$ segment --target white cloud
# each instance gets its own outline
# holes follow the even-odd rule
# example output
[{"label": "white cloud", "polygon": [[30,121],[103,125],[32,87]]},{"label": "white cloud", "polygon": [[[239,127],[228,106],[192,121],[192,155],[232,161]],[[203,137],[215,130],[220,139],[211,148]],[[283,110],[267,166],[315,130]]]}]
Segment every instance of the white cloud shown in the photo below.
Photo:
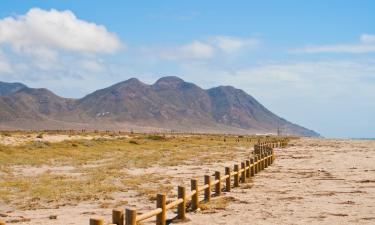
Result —
[{"label": "white cloud", "polygon": [[375,44],[375,35],[367,34],[362,34],[360,38],[361,42],[366,43],[368,43]]},{"label": "white cloud", "polygon": [[0,74],[3,73],[11,73],[13,71],[10,64],[7,59],[0,50]]},{"label": "white cloud", "polygon": [[307,46],[302,48],[294,49],[289,52],[294,53],[351,53],[355,54],[366,53],[370,53],[375,52],[375,35],[366,34],[362,34],[360,37],[360,42],[357,44],[347,44],[325,45],[315,45]]},{"label": "white cloud", "polygon": [[[98,73],[105,73],[107,68],[100,60],[99,55],[114,53],[125,47],[114,33],[109,32],[104,26],[79,19],[71,11],[45,10],[37,8],[32,8],[24,15],[0,19],[0,50],[3,50],[4,55],[0,55],[0,75],[6,78],[10,76],[14,79],[29,80],[56,79],[62,79],[62,77],[81,77],[83,73],[91,72]],[[6,55],[9,60],[4,60]]]},{"label": "white cloud", "polygon": [[179,53],[181,53],[183,58],[209,58],[213,56],[214,51],[213,47],[209,45],[198,41],[195,41],[191,43],[190,44],[184,45],[179,48]]},{"label": "white cloud", "polygon": [[[297,95],[301,98],[316,101],[334,101],[338,99],[342,99],[346,97],[364,95],[368,97],[375,94],[375,59],[361,60],[353,60],[328,60],[306,61],[286,61],[266,62],[252,66],[244,67],[231,70],[213,66],[186,65],[181,73],[191,77],[194,82],[209,84],[205,87],[220,85],[232,85],[246,90],[251,94],[255,94],[255,96],[261,96],[265,99],[279,99],[281,95],[284,99],[293,98]],[[215,78],[213,81],[212,76],[207,76],[207,74],[215,74]]]},{"label": "white cloud", "polygon": [[230,36],[214,36],[201,40],[195,40],[189,43],[175,46],[149,47],[145,47],[141,50],[148,55],[155,56],[159,57],[163,59],[174,60],[190,60],[209,59],[218,56],[218,53],[224,53],[224,55],[229,55],[253,48],[259,45],[260,41],[255,38],[242,38]]},{"label": "white cloud", "polygon": [[213,57],[214,53],[214,49],[211,45],[198,41],[193,41],[193,42],[186,44],[178,46],[170,46],[155,48],[144,48],[147,54],[148,53],[157,53],[157,56],[163,59],[174,60],[186,60],[203,59],[207,59]]},{"label": "white cloud", "polygon": [[32,8],[24,15],[16,17],[7,17],[0,20],[0,43],[6,43],[11,45],[16,52],[29,52],[41,48],[45,49],[49,48],[82,53],[112,53],[118,51],[122,45],[120,41],[116,35],[107,31],[104,26],[82,20],[77,18],[74,13],[68,10],[64,11],[59,11],[52,9],[48,11],[37,8]]},{"label": "white cloud", "polygon": [[229,36],[215,36],[211,38],[212,42],[212,44],[216,46],[218,48],[226,53],[233,53],[237,52],[241,50],[247,49],[255,47],[259,45],[259,40],[255,38],[241,38]]},{"label": "white cloud", "polygon": [[91,72],[101,72],[105,71],[105,67],[101,61],[96,59],[84,59],[86,60],[81,60],[79,63],[82,67],[83,68]]}]

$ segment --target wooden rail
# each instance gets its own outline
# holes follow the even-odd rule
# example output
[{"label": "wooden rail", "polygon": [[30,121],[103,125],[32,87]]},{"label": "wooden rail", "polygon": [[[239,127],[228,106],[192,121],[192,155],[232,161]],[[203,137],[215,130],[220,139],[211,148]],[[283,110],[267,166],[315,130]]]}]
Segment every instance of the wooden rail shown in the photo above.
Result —
[{"label": "wooden rail", "polygon": [[[200,186],[199,187],[197,179],[191,179],[191,191],[187,194],[184,186],[178,186],[178,192],[177,199],[167,204],[166,203],[166,194],[157,194],[156,209],[150,211],[140,215],[137,215],[137,210],[133,208],[119,209],[113,209],[112,214],[112,223],[108,225],[135,225],[140,222],[156,216],[156,225],[166,225],[166,211],[177,207],[177,219],[182,220],[186,219],[187,202],[188,204],[190,201],[190,207],[193,211],[199,209],[199,193],[203,191],[204,193],[204,202],[210,202],[212,195],[211,191],[214,189],[214,195],[217,196],[221,195],[223,189],[222,186],[225,186],[224,190],[229,193],[232,187],[238,187],[241,183],[245,183],[247,179],[250,179],[273,163],[275,159],[274,147],[285,147],[288,142],[284,140],[276,142],[264,142],[254,145],[253,157],[247,159],[239,164],[235,164],[232,172],[230,167],[225,167],[225,176],[221,175],[220,171],[215,171],[214,180],[211,181],[211,175],[204,175],[204,185]],[[89,223],[91,225],[104,225],[104,219],[100,217],[91,217]],[[7,225],[4,221],[0,220],[0,225]]]},{"label": "wooden rail", "polygon": [[[156,225],[166,225],[166,211],[177,207],[177,219],[184,220],[186,217],[187,203],[190,203],[190,207],[193,211],[198,209],[200,204],[199,197],[199,192],[204,192],[204,201],[209,202],[212,196],[211,192],[213,188],[215,196],[221,195],[223,185],[225,185],[224,191],[230,192],[232,187],[234,188],[250,179],[273,163],[275,159],[274,149],[272,148],[286,146],[286,141],[279,141],[277,142],[265,142],[254,145],[254,156],[244,161],[239,164],[235,164],[232,172],[230,167],[226,167],[224,176],[221,175],[220,171],[215,171],[214,180],[212,180],[210,175],[204,175],[204,185],[200,186],[199,187],[197,179],[191,179],[190,193],[186,193],[186,189],[182,186],[178,186],[178,194],[177,199],[167,204],[166,203],[166,194],[157,194],[156,209],[140,215],[137,215],[136,209],[128,208],[124,211],[118,210],[114,210],[112,215],[112,224],[121,225],[129,225],[135,225],[140,222],[156,216]],[[90,221],[90,225],[100,225],[104,224],[103,220],[98,221],[92,218]],[[96,223],[91,223],[93,219]]]}]

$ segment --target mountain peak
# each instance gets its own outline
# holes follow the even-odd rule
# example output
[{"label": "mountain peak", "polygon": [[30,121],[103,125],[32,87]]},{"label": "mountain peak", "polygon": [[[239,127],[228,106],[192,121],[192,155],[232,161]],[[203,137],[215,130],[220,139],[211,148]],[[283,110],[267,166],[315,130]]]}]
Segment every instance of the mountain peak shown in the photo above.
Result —
[{"label": "mountain peak", "polygon": [[167,76],[159,79],[155,82],[154,86],[161,87],[176,87],[182,83],[186,82],[180,78],[176,76]]},{"label": "mountain peak", "polygon": [[27,86],[21,83],[13,83],[1,82],[0,80],[0,96],[11,94],[16,92],[22,89],[27,87]]},{"label": "mountain peak", "polygon": [[140,79],[135,78],[131,78],[121,83],[132,84],[138,84],[136,85],[141,84],[142,84],[144,83],[139,80]]},{"label": "mountain peak", "polygon": [[319,136],[315,132],[289,122],[279,117],[268,110],[254,98],[242,90],[231,86],[221,86],[205,90],[194,84],[185,81],[175,76],[162,77],[152,85],[145,84],[137,79],[133,78],[94,92],[80,99],[75,100],[62,98],[45,89],[38,89],[24,88],[14,93],[0,97],[0,102],[4,103],[0,109],[0,115],[7,115],[7,117],[0,117],[0,121],[7,121],[16,128],[25,128],[17,122],[21,118],[29,120],[32,128],[40,125],[39,120],[43,120],[51,124],[51,128],[57,126],[56,124],[63,123],[68,127],[73,126],[77,123],[97,128],[103,128],[104,125],[113,128],[135,126],[144,129],[148,127],[175,129],[183,131],[197,130],[206,132],[263,133],[275,133],[280,126],[284,133],[311,136]]},{"label": "mountain peak", "polygon": [[110,88],[115,88],[132,87],[136,87],[147,86],[147,84],[143,83],[143,82],[136,78],[130,78],[130,79],[117,83],[109,87]]}]

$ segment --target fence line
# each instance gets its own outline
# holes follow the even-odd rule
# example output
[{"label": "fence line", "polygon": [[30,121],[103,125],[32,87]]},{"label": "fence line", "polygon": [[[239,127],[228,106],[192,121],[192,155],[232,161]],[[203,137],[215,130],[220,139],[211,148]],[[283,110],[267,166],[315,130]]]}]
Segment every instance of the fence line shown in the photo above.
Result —
[{"label": "fence line", "polygon": [[[254,156],[240,163],[233,166],[233,173],[230,167],[225,167],[225,176],[221,175],[220,171],[215,171],[214,177],[215,177],[214,181],[211,181],[211,175],[204,175],[204,185],[200,186],[199,187],[197,179],[191,179],[191,188],[190,193],[186,193],[186,190],[184,186],[178,186],[178,192],[177,199],[167,204],[166,203],[166,194],[157,194],[156,203],[156,209],[150,211],[140,215],[137,215],[137,210],[133,208],[120,209],[113,209],[112,214],[112,223],[108,225],[135,225],[139,222],[146,220],[152,217],[156,216],[156,225],[166,225],[166,211],[177,207],[177,214],[176,218],[180,220],[185,220],[186,218],[187,203],[190,203],[190,207],[193,211],[199,209],[199,193],[203,191],[204,193],[204,202],[210,202],[212,194],[211,192],[214,188],[215,197],[221,195],[223,182],[224,183],[226,192],[230,192],[232,180],[233,177],[233,188],[238,187],[240,183],[244,183],[249,179],[272,164],[275,159],[274,147],[285,147],[287,143],[286,139],[278,142],[264,142],[254,145]],[[104,225],[104,220],[100,217],[91,217],[89,223],[91,225]],[[4,221],[0,220],[0,225],[6,225]]]},{"label": "fence line", "polygon": [[[178,186],[177,190],[178,192],[177,199],[167,204],[166,203],[166,194],[157,194],[156,201],[156,209],[150,211],[138,216],[136,208],[114,209],[112,215],[112,225],[135,225],[140,222],[156,216],[156,225],[166,225],[166,211],[177,207],[177,214],[176,218],[180,220],[186,220],[186,215],[187,205],[190,201],[190,207],[192,211],[197,210],[200,204],[199,197],[199,193],[203,191],[204,193],[204,202],[210,202],[212,194],[211,192],[214,188],[215,197],[221,195],[223,182],[225,185],[225,191],[230,193],[233,179],[233,188],[238,187],[240,183],[244,183],[249,179],[272,164],[275,159],[274,147],[285,147],[287,143],[284,139],[283,141],[273,142],[265,142],[254,145],[254,156],[240,163],[233,166],[233,173],[230,167],[225,167],[225,176],[221,175],[220,171],[215,171],[215,179],[211,182],[211,175],[204,175],[204,185],[200,186],[199,187],[197,179],[191,179],[191,184],[190,193],[186,193],[186,190],[184,186]],[[90,225],[104,225],[104,220],[101,218],[90,218]]]}]

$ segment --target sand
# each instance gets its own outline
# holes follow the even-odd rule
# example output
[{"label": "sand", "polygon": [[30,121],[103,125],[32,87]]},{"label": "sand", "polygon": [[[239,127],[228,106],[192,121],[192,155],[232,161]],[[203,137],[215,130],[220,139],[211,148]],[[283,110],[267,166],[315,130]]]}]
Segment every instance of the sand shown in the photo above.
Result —
[{"label": "sand", "polygon": [[3,145],[15,146],[22,145],[28,142],[46,142],[55,143],[64,141],[77,140],[90,140],[100,138],[108,139],[123,138],[129,138],[129,136],[127,135],[118,135],[114,136],[106,135],[86,135],[88,136],[80,135],[76,135],[54,134],[42,134],[42,135],[38,137],[38,134],[27,134],[29,135],[21,134],[14,134],[11,136],[2,136],[0,139],[0,144]]},{"label": "sand", "polygon": [[[332,140],[303,138],[291,142],[286,149],[276,149],[277,159],[273,165],[260,173],[249,183],[244,184],[228,193],[224,193],[220,199],[224,198],[229,200],[225,207],[203,210],[187,214],[188,221],[182,224],[203,224],[207,225],[214,224],[375,224],[375,141]],[[87,224],[91,215],[100,215],[105,217],[107,221],[111,218],[111,208],[100,208],[93,202],[84,202],[75,206],[63,206],[57,209],[45,209],[18,211],[11,210],[4,206],[0,206],[0,219],[6,220],[12,224],[36,224],[41,225],[54,224],[58,225],[77,224]],[[135,170],[128,173],[137,174],[149,173],[155,171],[164,173],[169,177],[166,181],[176,186],[182,182],[188,187],[190,177],[201,177],[205,174],[209,174],[217,170],[223,170],[224,166],[231,165],[247,155],[249,149],[241,149],[239,154],[230,162],[200,165],[197,161],[192,161],[190,166],[160,168],[156,167]],[[144,212],[154,208],[155,202],[138,199],[135,193],[118,193],[118,197],[123,197],[130,202],[124,206],[135,206],[139,211]],[[172,218],[175,214],[169,211],[168,218]],[[58,219],[50,219],[50,215],[56,215]],[[154,224],[153,219],[143,224]]]},{"label": "sand", "polygon": [[255,179],[254,185],[249,189],[235,189],[227,196],[232,196],[237,200],[229,205],[226,210],[211,214],[205,214],[204,211],[188,216],[191,220],[188,224],[328,224],[375,224],[375,141],[364,141],[301,139],[293,142],[288,148],[277,151],[278,157],[274,164],[258,175]]}]

